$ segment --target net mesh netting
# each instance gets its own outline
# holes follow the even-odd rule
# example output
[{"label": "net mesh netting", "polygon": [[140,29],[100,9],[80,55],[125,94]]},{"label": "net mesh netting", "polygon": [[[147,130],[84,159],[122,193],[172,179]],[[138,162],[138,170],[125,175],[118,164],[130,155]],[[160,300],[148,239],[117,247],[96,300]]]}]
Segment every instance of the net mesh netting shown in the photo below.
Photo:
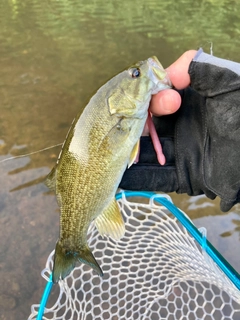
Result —
[{"label": "net mesh netting", "polygon": [[[55,285],[42,319],[89,319],[150,319],[155,320],[160,319],[177,320],[175,319],[235,320],[240,319],[240,292],[215,264],[202,248],[198,246],[193,238],[187,231],[167,209],[155,201],[155,196],[149,199],[126,198],[124,194],[118,201],[125,221],[126,229],[124,237],[117,242],[110,238],[101,237],[93,225],[90,226],[88,243],[104,273],[103,279],[96,274],[88,266],[81,264],[64,280]],[[47,259],[46,268],[42,271],[42,275],[48,282],[53,265],[54,250]],[[33,305],[29,319],[37,319],[39,305]]]}]

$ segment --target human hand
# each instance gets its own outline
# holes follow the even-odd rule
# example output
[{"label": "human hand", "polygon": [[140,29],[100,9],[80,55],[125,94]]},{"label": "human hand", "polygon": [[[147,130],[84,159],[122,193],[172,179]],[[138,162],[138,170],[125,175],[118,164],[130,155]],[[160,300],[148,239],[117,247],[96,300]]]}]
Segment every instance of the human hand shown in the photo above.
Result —
[{"label": "human hand", "polygon": [[166,160],[165,166],[159,165],[151,140],[148,136],[141,137],[139,162],[126,171],[120,184],[122,189],[186,193],[190,195],[197,195],[204,194],[212,200],[218,195],[221,199],[221,211],[228,211],[232,206],[240,201],[240,109],[239,105],[240,97],[240,64],[212,56],[200,51],[189,50],[185,53],[167,69],[171,82],[176,90],[172,89],[165,90],[152,97],[150,111],[158,117],[153,117],[157,133],[160,138]]},{"label": "human hand", "polygon": [[[194,50],[190,50],[185,52],[182,56],[166,69],[169,77],[175,89],[183,89],[190,85],[190,76],[188,72],[189,67],[190,63],[198,51]],[[166,89],[153,96],[151,101],[150,110],[153,115],[158,116],[172,114],[178,110],[181,104],[182,100],[180,94],[176,91],[172,89]]]}]

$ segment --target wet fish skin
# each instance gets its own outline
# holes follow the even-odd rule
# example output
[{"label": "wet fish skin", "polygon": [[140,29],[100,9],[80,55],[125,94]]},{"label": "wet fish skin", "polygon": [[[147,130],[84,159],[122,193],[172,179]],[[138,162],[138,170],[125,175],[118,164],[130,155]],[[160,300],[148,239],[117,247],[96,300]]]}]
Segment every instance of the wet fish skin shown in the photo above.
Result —
[{"label": "wet fish skin", "polygon": [[138,151],[138,142],[143,130],[148,114],[149,103],[152,95],[171,86],[166,76],[166,73],[155,56],[135,65],[119,74],[103,85],[91,99],[80,116],[76,117],[69,131],[56,165],[47,178],[46,183],[50,188],[55,190],[61,213],[60,218],[60,235],[56,246],[53,271],[53,282],[57,282],[67,276],[75,266],[76,262],[80,261],[89,265],[102,277],[103,273],[87,244],[87,233],[91,222],[95,219],[95,224],[101,234],[111,236],[116,239],[122,238],[125,230],[124,223],[118,205],[115,199],[115,194],[125,169],[133,163]]}]

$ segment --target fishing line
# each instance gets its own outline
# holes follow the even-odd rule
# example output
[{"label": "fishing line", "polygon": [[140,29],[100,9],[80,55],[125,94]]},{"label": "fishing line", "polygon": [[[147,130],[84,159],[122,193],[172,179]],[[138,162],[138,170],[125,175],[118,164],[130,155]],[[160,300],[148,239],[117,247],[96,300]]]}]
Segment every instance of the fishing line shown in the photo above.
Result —
[{"label": "fishing line", "polygon": [[11,160],[18,158],[20,158],[35,154],[41,152],[54,148],[58,146],[60,146],[64,143],[61,143],[48,147],[32,152],[22,155],[15,156],[4,159],[0,161],[0,163],[1,163]]},{"label": "fishing line", "polygon": [[212,57],[213,55],[213,41],[209,40],[207,41],[202,45],[201,45],[197,48],[199,49],[203,47],[207,44],[209,45],[210,43],[209,51],[209,53]]}]

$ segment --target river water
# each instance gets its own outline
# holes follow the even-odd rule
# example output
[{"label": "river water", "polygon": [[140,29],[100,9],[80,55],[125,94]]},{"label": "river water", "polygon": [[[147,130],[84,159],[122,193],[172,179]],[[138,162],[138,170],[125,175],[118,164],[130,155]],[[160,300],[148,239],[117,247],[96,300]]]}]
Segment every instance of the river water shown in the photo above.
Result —
[{"label": "river water", "polygon": [[[62,142],[74,117],[86,104],[93,93],[111,77],[134,62],[156,54],[165,68],[187,50],[202,47],[207,53],[213,45],[213,53],[220,57],[239,61],[240,31],[240,7],[237,1],[224,0],[182,1],[166,0],[135,1],[123,0],[108,1],[98,0],[2,0],[0,6],[0,160],[48,147]],[[53,249],[58,236],[59,220],[59,212],[55,197],[43,183],[43,179],[53,166],[61,147],[57,147],[31,156],[0,163],[0,300],[0,320],[27,319],[32,303],[39,303],[44,284],[40,273],[49,254]],[[211,201],[203,197],[192,197],[172,194],[173,201],[192,218],[198,227],[205,226],[208,230],[208,238],[233,266],[240,272],[239,245],[240,217],[239,206],[235,206],[229,213],[222,213],[219,208],[219,200]]]}]

